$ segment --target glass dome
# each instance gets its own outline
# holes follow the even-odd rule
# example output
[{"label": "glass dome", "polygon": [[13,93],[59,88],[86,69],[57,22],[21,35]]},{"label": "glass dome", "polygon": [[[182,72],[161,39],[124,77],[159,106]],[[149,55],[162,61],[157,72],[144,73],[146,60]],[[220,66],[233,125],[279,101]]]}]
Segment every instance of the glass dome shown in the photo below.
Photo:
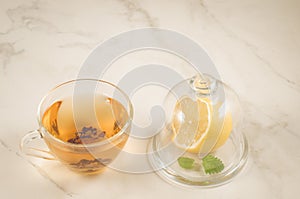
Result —
[{"label": "glass dome", "polygon": [[226,182],[239,172],[246,161],[248,149],[247,143],[245,137],[242,132],[242,112],[238,97],[232,89],[222,82],[208,75],[197,75],[179,83],[172,88],[167,95],[164,101],[164,106],[166,119],[164,127],[151,141],[149,145],[149,159],[153,167],[157,172],[168,180],[175,183],[188,186],[215,186]]}]

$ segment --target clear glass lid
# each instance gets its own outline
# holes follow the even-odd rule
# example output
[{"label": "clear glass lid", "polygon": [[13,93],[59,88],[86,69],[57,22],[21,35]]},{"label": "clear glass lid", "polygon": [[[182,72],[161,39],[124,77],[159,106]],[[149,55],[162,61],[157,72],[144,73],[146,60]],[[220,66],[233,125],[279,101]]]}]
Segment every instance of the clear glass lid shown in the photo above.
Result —
[{"label": "clear glass lid", "polygon": [[166,120],[164,127],[151,141],[149,145],[149,159],[152,165],[157,172],[168,180],[182,185],[202,187],[200,186],[215,186],[226,182],[234,176],[242,167],[246,161],[247,153],[247,143],[245,137],[242,132],[242,112],[238,97],[234,91],[222,82],[208,75],[198,75],[181,82],[172,88],[165,98],[164,105]]}]

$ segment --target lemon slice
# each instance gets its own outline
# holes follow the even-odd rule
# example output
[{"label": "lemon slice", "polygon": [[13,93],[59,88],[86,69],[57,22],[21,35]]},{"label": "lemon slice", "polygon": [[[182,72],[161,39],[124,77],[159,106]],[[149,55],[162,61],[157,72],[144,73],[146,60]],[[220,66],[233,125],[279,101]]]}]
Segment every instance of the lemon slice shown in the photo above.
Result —
[{"label": "lemon slice", "polygon": [[195,101],[188,97],[182,97],[176,104],[173,115],[172,126],[174,134],[172,139],[175,145],[190,152],[195,153],[199,152],[204,141],[208,133],[210,127],[211,121],[211,117],[212,107],[208,99],[200,98]]},{"label": "lemon slice", "polygon": [[[208,139],[212,139],[215,143],[213,148],[212,151],[214,151],[220,147],[226,142],[230,135],[232,131],[233,127],[232,114],[228,110],[224,116],[220,116],[218,113],[218,118],[214,118],[212,121],[209,132],[207,138]],[[220,110],[220,106],[222,105],[218,105],[217,107],[216,105],[216,110]]]},{"label": "lemon slice", "polygon": [[203,153],[207,153],[211,151],[214,151],[220,147],[225,143],[229,136],[232,130],[232,117],[230,112],[225,112],[227,113],[222,116],[212,111],[216,112],[220,111],[220,105],[212,106],[210,99],[206,98],[199,98],[195,101],[188,97],[182,97],[176,104],[173,115],[172,121],[173,135],[172,139],[176,146],[189,152],[194,153]]}]

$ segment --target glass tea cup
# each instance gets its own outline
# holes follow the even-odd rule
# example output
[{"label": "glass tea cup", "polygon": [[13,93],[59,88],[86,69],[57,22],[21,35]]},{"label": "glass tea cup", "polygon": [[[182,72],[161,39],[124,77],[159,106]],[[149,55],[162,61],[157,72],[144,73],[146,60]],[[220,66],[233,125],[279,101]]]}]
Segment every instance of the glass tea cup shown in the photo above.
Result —
[{"label": "glass tea cup", "polygon": [[[66,82],[57,86],[48,93],[41,101],[38,108],[38,117],[39,129],[27,133],[21,140],[21,150],[27,155],[50,160],[58,160],[72,170],[77,172],[90,174],[100,172],[111,162],[116,158],[126,143],[130,131],[133,114],[132,105],[127,95],[116,86],[106,81],[91,79],[79,79]],[[46,150],[39,146],[42,140],[47,144],[49,150]]]}]

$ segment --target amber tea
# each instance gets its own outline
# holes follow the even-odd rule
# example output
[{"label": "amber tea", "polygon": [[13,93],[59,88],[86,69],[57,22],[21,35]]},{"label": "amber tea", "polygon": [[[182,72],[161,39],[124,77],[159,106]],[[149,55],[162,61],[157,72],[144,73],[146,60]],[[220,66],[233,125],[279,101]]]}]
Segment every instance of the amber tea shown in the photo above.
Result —
[{"label": "amber tea", "polygon": [[[96,95],[93,100],[94,103],[92,107],[89,100],[84,95],[76,97],[77,103],[73,103],[73,99],[71,96],[52,104],[44,113],[42,119],[42,123],[46,130],[56,138],[66,143],[69,143],[68,147],[64,146],[56,145],[46,141],[47,144],[56,157],[74,170],[82,172],[89,172],[98,171],[114,159],[122,149],[127,140],[127,134],[123,133],[119,136],[120,131],[123,131],[129,116],[124,106],[116,100],[102,95]],[[77,146],[76,153],[74,153],[74,148],[71,146]],[[102,142],[107,142],[109,144],[101,145]],[[125,127],[125,131],[129,131],[130,129]],[[118,138],[113,138],[118,136]]]}]

